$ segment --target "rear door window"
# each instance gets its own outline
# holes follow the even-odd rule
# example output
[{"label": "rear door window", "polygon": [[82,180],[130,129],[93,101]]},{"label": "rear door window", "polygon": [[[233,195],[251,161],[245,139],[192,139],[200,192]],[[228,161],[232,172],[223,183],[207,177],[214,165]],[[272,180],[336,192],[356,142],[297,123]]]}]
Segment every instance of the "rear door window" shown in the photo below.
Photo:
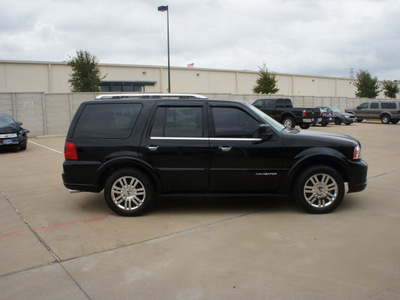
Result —
[{"label": "rear door window", "polygon": [[150,136],[154,137],[203,137],[203,107],[170,107],[158,107],[154,118]]},{"label": "rear door window", "polygon": [[379,107],[379,103],[371,103],[370,106],[371,109],[378,109]]},{"label": "rear door window", "polygon": [[142,105],[138,103],[132,104],[90,104],[85,107],[79,119],[74,133],[74,137],[81,138],[94,138],[117,139],[121,139],[129,137],[133,129],[142,107]]}]

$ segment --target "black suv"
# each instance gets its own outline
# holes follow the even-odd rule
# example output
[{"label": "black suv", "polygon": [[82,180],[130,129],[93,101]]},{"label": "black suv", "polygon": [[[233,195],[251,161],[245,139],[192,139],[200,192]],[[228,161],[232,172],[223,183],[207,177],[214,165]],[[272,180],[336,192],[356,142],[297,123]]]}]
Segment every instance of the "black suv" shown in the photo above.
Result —
[{"label": "black suv", "polygon": [[81,104],[73,119],[67,135],[65,146],[65,160],[63,166],[63,181],[65,186],[72,190],[99,192],[104,189],[106,203],[112,210],[121,215],[131,216],[142,214],[151,204],[156,196],[201,195],[223,196],[280,195],[293,194],[300,205],[307,211],[313,213],[327,213],[339,206],[345,194],[345,182],[348,182],[348,192],[356,192],[364,190],[367,184],[367,165],[360,157],[360,143],[352,137],[324,132],[294,130],[286,128],[253,106],[244,102],[202,99],[183,100],[169,99],[125,99],[119,100],[88,101]]}]

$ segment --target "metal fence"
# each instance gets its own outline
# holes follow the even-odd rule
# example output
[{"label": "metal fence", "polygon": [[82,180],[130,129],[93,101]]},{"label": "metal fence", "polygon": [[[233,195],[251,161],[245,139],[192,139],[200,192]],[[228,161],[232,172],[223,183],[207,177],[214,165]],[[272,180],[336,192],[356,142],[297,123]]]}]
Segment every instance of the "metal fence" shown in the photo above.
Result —
[{"label": "metal fence", "polygon": [[[72,119],[81,102],[94,99],[100,93],[65,93],[61,94],[51,93],[0,93],[0,113],[7,113],[16,120],[23,123],[23,127],[30,130],[29,136],[34,137],[46,135],[65,135]],[[367,99],[339,97],[288,96],[282,95],[231,94],[202,94],[212,99],[242,100],[251,103],[260,98],[266,98],[287,97],[292,99],[294,106],[303,107],[313,107],[322,105],[329,106],[333,106],[343,110],[348,107],[355,107]]]}]

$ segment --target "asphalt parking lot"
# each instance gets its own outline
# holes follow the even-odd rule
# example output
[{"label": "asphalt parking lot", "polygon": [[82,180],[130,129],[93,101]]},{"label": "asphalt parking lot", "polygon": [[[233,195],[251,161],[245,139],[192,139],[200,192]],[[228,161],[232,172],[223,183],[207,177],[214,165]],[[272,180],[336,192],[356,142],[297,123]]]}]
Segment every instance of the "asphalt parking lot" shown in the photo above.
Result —
[{"label": "asphalt parking lot", "polygon": [[400,125],[384,125],[377,122],[364,122],[345,126],[316,127],[311,129],[345,133],[359,139],[362,144],[362,157],[369,164],[368,187],[364,192],[346,195],[343,203],[335,212],[325,215],[310,215],[297,208],[289,199],[211,199],[171,200],[160,203],[145,216],[133,218],[119,217],[109,210],[103,199],[103,194],[82,193],[70,194],[61,181],[64,137],[30,139],[26,152],[0,152],[0,299],[277,299],[397,299],[400,291]]}]

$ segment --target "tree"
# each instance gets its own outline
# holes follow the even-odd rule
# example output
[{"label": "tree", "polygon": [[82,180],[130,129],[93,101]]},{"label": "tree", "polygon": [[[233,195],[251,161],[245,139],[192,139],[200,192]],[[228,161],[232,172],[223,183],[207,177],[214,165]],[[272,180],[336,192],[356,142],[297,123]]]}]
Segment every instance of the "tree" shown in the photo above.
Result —
[{"label": "tree", "polygon": [[275,74],[268,71],[268,69],[265,63],[260,67],[259,68],[259,77],[256,82],[258,84],[253,88],[253,92],[257,94],[274,94],[278,92],[279,90],[276,86],[277,81],[275,78]]},{"label": "tree", "polygon": [[357,82],[353,84],[357,87],[356,97],[363,98],[376,98],[379,94],[380,91],[377,77],[372,78],[371,74],[367,71],[360,70],[360,71],[357,75]]},{"label": "tree", "polygon": [[399,92],[399,88],[397,83],[391,81],[387,81],[385,80],[383,84],[384,91],[384,95],[389,98],[396,98],[396,96]]},{"label": "tree", "polygon": [[69,57],[68,65],[72,67],[72,74],[69,74],[71,78],[69,80],[73,92],[96,92],[101,91],[99,87],[101,80],[105,78],[105,76],[101,77],[100,70],[98,66],[98,60],[96,56],[92,55],[87,51],[80,50],[76,52],[76,57]]}]

